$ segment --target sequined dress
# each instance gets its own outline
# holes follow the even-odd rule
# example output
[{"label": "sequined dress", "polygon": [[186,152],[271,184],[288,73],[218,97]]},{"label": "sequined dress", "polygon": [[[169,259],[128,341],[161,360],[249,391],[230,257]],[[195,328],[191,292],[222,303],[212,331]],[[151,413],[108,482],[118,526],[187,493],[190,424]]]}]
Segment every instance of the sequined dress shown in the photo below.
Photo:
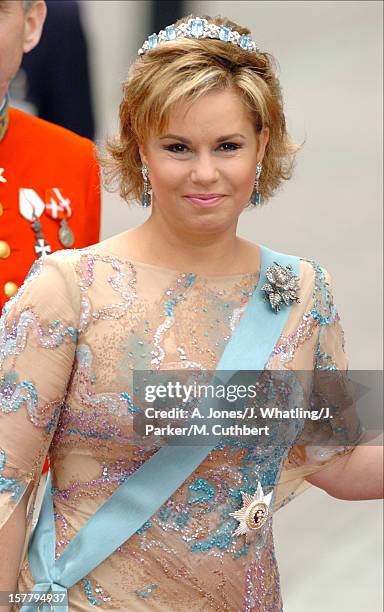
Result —
[{"label": "sequined dress", "polygon": [[[39,475],[48,451],[52,470],[57,559],[80,528],[126,478],[157,450],[154,440],[137,437],[131,423],[139,408],[133,400],[132,375],[134,370],[192,368],[214,370],[257,285],[259,273],[206,277],[125,259],[108,251],[100,244],[92,248],[57,252],[36,262],[19,292],[5,307],[0,326],[1,358],[0,381],[0,527],[7,521],[30,482],[35,483],[28,508],[27,533],[17,590],[27,592],[34,586],[25,552],[31,531]],[[332,453],[314,453],[301,445],[269,444],[265,438],[249,443],[238,437],[218,444],[185,482],[134,535],[86,577],[69,590],[69,610],[74,612],[92,609],[143,611],[279,611],[283,609],[273,541],[273,515],[251,541],[232,534],[239,523],[231,514],[241,506],[241,490],[253,494],[259,480],[265,492],[274,491],[274,511],[299,492],[304,474],[332,459]],[[266,370],[342,369],[346,367],[342,327],[333,302],[329,274],[314,261],[300,259],[300,304],[296,304],[266,366]]]}]

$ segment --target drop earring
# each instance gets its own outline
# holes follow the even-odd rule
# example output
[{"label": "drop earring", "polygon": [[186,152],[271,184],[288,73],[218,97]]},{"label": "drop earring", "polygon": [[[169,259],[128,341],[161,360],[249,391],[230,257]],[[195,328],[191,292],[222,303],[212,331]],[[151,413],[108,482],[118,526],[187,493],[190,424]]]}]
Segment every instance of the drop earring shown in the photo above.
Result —
[{"label": "drop earring", "polygon": [[148,167],[146,164],[143,164],[142,169],[142,174],[144,182],[144,187],[142,195],[142,205],[143,207],[147,207],[151,206],[152,202],[152,188],[150,184],[149,178]]},{"label": "drop earring", "polygon": [[259,189],[259,181],[262,169],[262,165],[259,161],[256,166],[256,175],[254,187],[254,191],[251,197],[251,205],[256,206],[260,205],[261,201],[261,195]]}]

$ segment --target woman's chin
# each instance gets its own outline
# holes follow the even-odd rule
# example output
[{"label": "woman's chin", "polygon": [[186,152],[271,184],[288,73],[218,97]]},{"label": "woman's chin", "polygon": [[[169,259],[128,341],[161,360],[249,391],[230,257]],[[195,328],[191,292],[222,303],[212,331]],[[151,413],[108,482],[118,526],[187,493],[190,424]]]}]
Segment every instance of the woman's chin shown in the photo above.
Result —
[{"label": "woman's chin", "polygon": [[184,229],[190,233],[199,233],[203,235],[218,233],[223,233],[221,232],[226,231],[231,227],[236,226],[237,222],[237,218],[230,218],[225,215],[206,215],[206,216],[187,220],[189,222],[184,224]]}]

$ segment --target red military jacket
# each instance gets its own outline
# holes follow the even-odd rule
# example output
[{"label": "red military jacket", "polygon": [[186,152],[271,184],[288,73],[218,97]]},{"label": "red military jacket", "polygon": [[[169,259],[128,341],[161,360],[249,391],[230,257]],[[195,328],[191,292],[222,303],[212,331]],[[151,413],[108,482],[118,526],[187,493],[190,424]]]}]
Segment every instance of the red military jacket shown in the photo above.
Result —
[{"label": "red military jacket", "polygon": [[[20,209],[28,211],[29,201],[38,205],[40,215],[41,233],[53,252],[66,247],[59,240],[60,221],[58,211],[64,216],[71,212],[66,221],[75,239],[69,248],[81,248],[98,242],[100,229],[100,200],[101,196],[99,170],[95,159],[93,142],[61,127],[11,108],[0,117],[0,191],[0,312],[6,301],[16,293],[37,256],[34,248],[37,238],[31,223],[21,214]],[[47,459],[42,472],[48,469]]]},{"label": "red military jacket", "polygon": [[10,107],[7,128],[0,142],[0,308],[16,293],[37,256],[34,249],[38,236],[32,228],[32,222],[23,217],[19,209],[28,211],[29,201],[38,205],[39,212],[43,210],[39,220],[42,235],[53,251],[66,248],[58,238],[61,227],[60,214],[67,217],[66,222],[75,239],[69,248],[81,248],[98,242],[100,227],[100,179],[92,142],[68,130]]}]

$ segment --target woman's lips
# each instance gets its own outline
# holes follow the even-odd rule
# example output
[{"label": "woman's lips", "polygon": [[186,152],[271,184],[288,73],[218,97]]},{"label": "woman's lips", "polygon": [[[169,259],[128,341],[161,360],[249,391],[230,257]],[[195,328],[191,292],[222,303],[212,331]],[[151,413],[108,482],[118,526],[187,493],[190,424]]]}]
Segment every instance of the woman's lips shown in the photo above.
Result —
[{"label": "woman's lips", "polygon": [[214,205],[221,200],[225,196],[221,194],[214,194],[216,195],[208,196],[191,196],[184,196],[188,201],[195,205],[201,206],[202,207],[209,207]]}]

